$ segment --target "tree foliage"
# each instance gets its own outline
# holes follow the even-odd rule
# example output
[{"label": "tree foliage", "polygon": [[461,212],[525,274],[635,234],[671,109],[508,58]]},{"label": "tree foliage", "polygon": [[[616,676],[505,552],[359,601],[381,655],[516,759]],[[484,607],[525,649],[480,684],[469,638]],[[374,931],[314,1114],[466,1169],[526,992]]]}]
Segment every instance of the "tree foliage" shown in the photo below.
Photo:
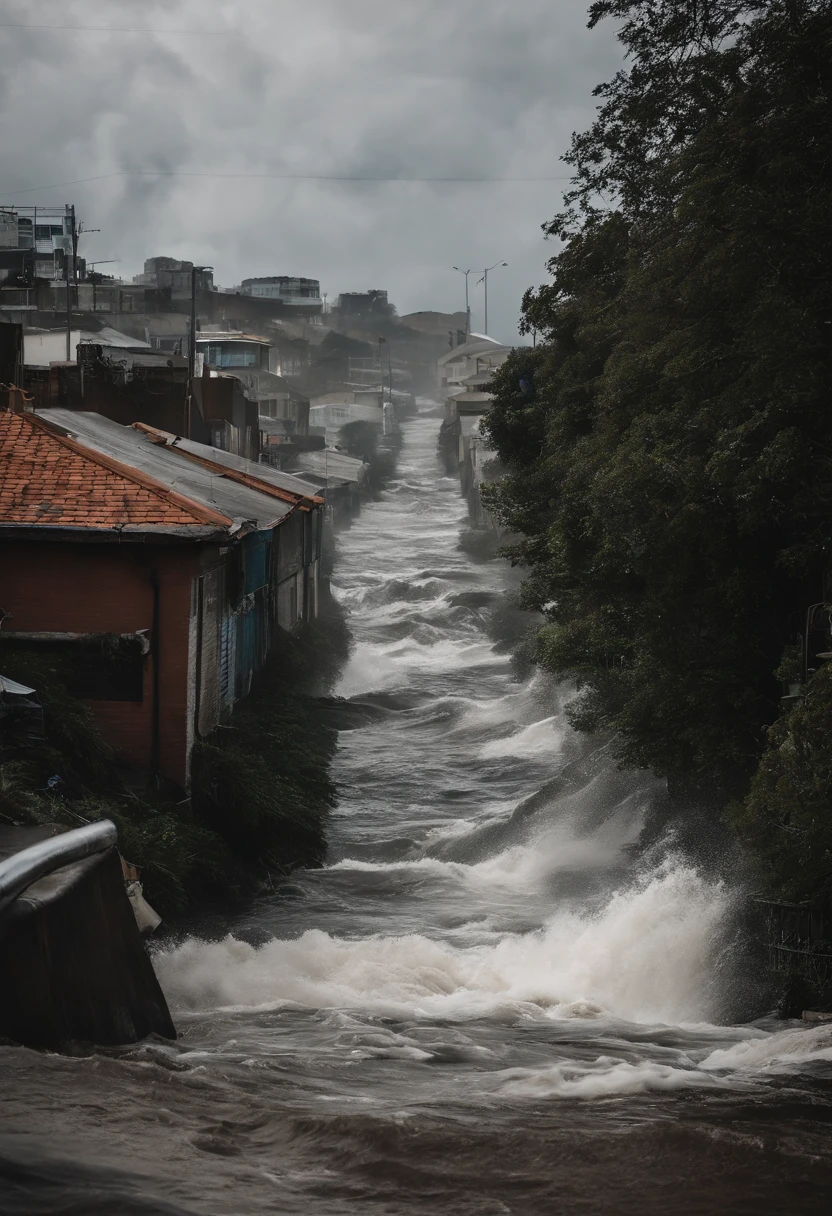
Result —
[{"label": "tree foliage", "polygon": [[832,831],[830,827],[830,795],[832,791],[832,667],[822,668],[810,682],[805,700],[770,728],[767,750],[753,779],[747,800],[734,808],[734,819],[741,836],[748,842],[759,859],[761,872],[775,893],[789,900],[815,899],[832,906]]},{"label": "tree foliage", "polygon": [[517,539],[511,556],[528,567],[524,602],[547,617],[538,642],[543,665],[577,680],[584,692],[574,713],[577,726],[618,731],[621,758],[717,796],[744,791],[779,710],[780,689],[774,673],[795,641],[807,604],[822,599],[832,537],[832,15],[829,0],[794,0],[733,5],[692,0],[602,0],[591,9],[591,22],[613,16],[629,53],[628,68],[596,91],[602,102],[591,130],[575,137],[568,158],[576,172],[566,211],[545,227],[564,244],[550,262],[551,281],[524,299],[524,326],[543,337],[535,349],[519,349],[499,371],[487,429],[508,475],[489,490],[489,506]]}]

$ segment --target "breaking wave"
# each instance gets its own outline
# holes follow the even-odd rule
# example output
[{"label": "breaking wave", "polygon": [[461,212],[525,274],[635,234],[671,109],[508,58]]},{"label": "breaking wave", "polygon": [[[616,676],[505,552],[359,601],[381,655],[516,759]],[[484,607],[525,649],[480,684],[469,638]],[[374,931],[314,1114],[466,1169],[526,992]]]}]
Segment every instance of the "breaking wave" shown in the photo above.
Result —
[{"label": "breaking wave", "polygon": [[576,1005],[638,1023],[705,1021],[712,1015],[709,974],[713,941],[731,900],[723,885],[710,882],[688,866],[677,865],[615,895],[596,913],[560,911],[540,931],[505,935],[492,944],[461,948],[422,934],[345,939],[314,929],[293,940],[272,940],[258,948],[229,936],[212,944],[193,939],[156,956],[156,967],[169,998],[180,1009],[276,1007],[288,1004],[317,1008],[358,1009],[376,1016],[445,1018],[449,1019],[570,1017]]}]

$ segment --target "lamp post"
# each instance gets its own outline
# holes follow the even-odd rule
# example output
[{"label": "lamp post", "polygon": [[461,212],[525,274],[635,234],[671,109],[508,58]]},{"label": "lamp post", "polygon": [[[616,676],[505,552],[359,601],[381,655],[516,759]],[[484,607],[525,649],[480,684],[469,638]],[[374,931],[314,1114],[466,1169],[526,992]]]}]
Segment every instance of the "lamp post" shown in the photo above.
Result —
[{"label": "lamp post", "polygon": [[469,290],[468,277],[471,273],[471,269],[464,270],[454,265],[454,270],[464,275],[465,281],[466,322],[466,338],[470,333],[470,319]]},{"label": "lamp post", "polygon": [[488,274],[494,269],[498,267],[505,267],[509,264],[504,261],[499,261],[489,267],[484,269],[482,278],[477,283],[484,283],[484,301],[485,323],[484,331],[487,336],[488,332]]}]

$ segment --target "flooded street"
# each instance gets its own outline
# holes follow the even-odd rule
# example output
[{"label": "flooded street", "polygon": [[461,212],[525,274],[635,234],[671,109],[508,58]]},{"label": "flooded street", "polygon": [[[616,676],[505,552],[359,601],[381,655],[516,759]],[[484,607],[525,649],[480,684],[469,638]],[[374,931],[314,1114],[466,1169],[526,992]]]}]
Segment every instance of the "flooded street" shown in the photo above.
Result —
[{"label": "flooded street", "polygon": [[741,893],[717,874],[702,873],[667,842],[642,852],[635,844],[661,788],[646,778],[618,772],[606,749],[574,738],[563,715],[563,694],[539,674],[518,681],[510,657],[489,632],[491,614],[513,579],[502,562],[477,563],[459,546],[467,515],[457,481],[444,476],[436,454],[439,420],[427,405],[407,423],[396,479],[340,538],[333,590],[349,612],[356,645],[336,692],[354,704],[335,764],[341,799],[332,817],[327,868],[295,874],[218,941],[189,939],[159,951],[154,959],[181,1038],[75,1059],[0,1046],[3,1073],[0,1213],[303,1213],[307,1216],[406,1214],[784,1213],[829,1211],[832,1029],[744,1019],[753,1013],[731,954]]}]

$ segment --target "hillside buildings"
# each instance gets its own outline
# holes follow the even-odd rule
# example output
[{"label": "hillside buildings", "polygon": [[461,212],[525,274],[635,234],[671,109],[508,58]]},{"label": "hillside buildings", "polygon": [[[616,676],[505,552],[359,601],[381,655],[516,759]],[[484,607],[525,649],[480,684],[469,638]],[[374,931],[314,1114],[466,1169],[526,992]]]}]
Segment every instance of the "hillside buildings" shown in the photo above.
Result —
[{"label": "hillside buildings", "polygon": [[319,280],[310,278],[283,276],[268,276],[243,279],[239,290],[241,294],[256,298],[277,301],[297,311],[299,315],[322,313],[322,301]]},{"label": "hillside buildings", "polygon": [[133,282],[138,285],[170,290],[172,299],[190,300],[193,278],[197,292],[213,291],[213,274],[211,270],[200,267],[194,272],[194,263],[163,256],[157,256],[146,260],[144,264],[144,272],[134,277]]}]

